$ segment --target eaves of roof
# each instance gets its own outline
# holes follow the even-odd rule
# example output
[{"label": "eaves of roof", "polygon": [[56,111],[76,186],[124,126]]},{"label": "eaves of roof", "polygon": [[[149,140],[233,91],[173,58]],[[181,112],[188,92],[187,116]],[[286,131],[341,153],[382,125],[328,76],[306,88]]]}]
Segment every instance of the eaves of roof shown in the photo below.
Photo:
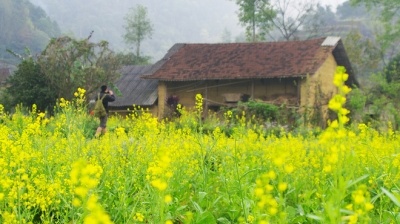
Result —
[{"label": "eaves of roof", "polygon": [[337,42],[341,38],[319,38],[314,40],[279,42],[243,43],[203,44],[175,44],[165,56],[165,57],[155,64],[152,71],[142,77],[146,79],[154,79],[164,81],[182,81],[205,80],[240,79],[257,79],[274,78],[303,77],[309,74],[314,74],[321,65],[336,46]]}]

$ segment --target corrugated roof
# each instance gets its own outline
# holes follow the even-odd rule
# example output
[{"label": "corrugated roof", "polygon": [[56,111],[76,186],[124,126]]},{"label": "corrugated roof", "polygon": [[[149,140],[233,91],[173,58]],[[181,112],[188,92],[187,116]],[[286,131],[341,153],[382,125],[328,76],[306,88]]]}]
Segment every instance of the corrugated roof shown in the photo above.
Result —
[{"label": "corrugated roof", "polygon": [[330,36],[326,38],[321,45],[322,46],[333,46],[333,47],[337,45],[340,40],[340,37]]},{"label": "corrugated roof", "polygon": [[156,101],[158,96],[157,93],[158,80],[150,80],[140,79],[141,75],[148,73],[152,68],[151,64],[145,66],[124,66],[121,70],[121,75],[120,79],[115,82],[115,84],[121,92],[123,96],[117,96],[116,101],[108,103],[110,107],[130,107],[134,105],[143,106],[149,106],[153,105]]},{"label": "corrugated roof", "polygon": [[174,45],[165,57],[159,61],[149,75],[143,76],[143,78],[171,81],[207,80],[230,79],[271,78],[300,77],[315,73],[335,47],[334,41],[339,41],[340,39],[334,37],[329,39],[323,38],[301,41],[269,42],[245,43],[192,44],[178,44]]}]

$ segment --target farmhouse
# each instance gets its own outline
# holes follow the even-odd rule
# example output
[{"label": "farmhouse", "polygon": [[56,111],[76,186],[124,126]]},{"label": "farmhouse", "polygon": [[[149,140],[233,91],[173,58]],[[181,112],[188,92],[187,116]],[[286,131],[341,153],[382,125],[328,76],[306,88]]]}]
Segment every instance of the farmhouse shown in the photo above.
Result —
[{"label": "farmhouse", "polygon": [[[135,84],[128,84],[127,79],[132,76],[125,75],[117,84],[127,94],[121,104],[128,105],[143,92],[150,91],[148,104],[155,103],[153,110],[159,118],[164,117],[170,109],[170,105],[182,104],[186,108],[194,107],[196,94],[202,94],[204,101],[204,111],[215,110],[222,106],[234,106],[240,101],[257,100],[280,105],[285,104],[303,110],[307,108],[319,108],[326,119],[328,109],[327,105],[330,98],[338,91],[333,84],[333,77],[337,66],[344,66],[349,74],[349,79],[346,84],[350,86],[358,85],[349,60],[340,37],[327,37],[301,41],[271,42],[242,43],[192,44],[175,44],[161,60],[146,69],[137,72],[134,80]],[[142,84],[142,80],[155,81],[150,84]],[[146,85],[158,89],[147,89]],[[141,73],[141,79],[137,77]]]}]

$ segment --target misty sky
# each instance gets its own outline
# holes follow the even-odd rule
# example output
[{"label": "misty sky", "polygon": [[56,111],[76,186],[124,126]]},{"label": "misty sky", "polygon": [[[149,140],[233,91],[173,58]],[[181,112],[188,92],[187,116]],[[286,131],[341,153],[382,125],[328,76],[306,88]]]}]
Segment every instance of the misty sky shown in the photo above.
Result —
[{"label": "misty sky", "polygon": [[[104,11],[91,9],[94,0],[81,2],[78,8],[71,3],[71,7],[75,9],[67,14],[56,11],[50,11],[45,3],[51,0],[29,0],[33,3],[40,6],[48,13],[50,17],[56,20],[65,33],[72,33],[78,37],[82,38],[86,37],[93,29],[95,33],[92,41],[103,40],[107,40],[113,48],[119,51],[129,50],[123,40],[122,35],[125,31],[123,27],[125,22],[123,18],[127,13],[129,8],[141,4],[147,7],[150,20],[154,26],[154,30],[152,38],[143,42],[142,49],[144,53],[150,55],[155,59],[162,57],[173,44],[187,42],[221,42],[222,33],[226,28],[231,34],[233,39],[244,33],[244,28],[240,26],[237,16],[237,6],[234,0],[181,0],[181,4],[168,6],[168,2],[173,2],[166,0],[161,4],[154,5],[154,1],[140,0],[118,0],[108,6],[111,13],[104,13]],[[347,0],[291,0],[291,3],[297,4],[301,1],[312,2],[318,2],[322,5],[331,5],[333,11],[336,11],[336,7]],[[72,14],[75,12],[79,12],[87,17],[84,23],[87,26],[79,26],[83,22],[75,19],[82,18]],[[173,14],[167,7],[175,7]],[[69,0],[57,0],[61,3],[69,2]],[[184,7],[197,6],[199,7],[193,9]],[[103,3],[108,0],[96,0]],[[208,4],[212,7],[203,7]],[[160,8],[160,5],[167,6]]]},{"label": "misty sky", "polygon": [[330,5],[332,6],[332,10],[334,10],[335,11],[337,6],[340,4],[344,3],[347,0],[321,0],[322,5],[323,4]]}]

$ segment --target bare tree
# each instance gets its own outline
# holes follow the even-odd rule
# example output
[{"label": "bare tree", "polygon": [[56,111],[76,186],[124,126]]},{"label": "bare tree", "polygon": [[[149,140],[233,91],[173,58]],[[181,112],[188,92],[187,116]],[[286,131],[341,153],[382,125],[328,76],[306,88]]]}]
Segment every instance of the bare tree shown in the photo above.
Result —
[{"label": "bare tree", "polygon": [[[311,22],[311,19],[308,15],[312,13],[315,9],[317,4],[314,0],[306,0],[302,1],[294,0],[272,0],[271,3],[276,15],[272,22],[275,28],[279,34],[279,38],[283,38],[285,40],[289,40],[294,39],[294,35],[307,23]],[[269,32],[269,36],[273,39],[277,39],[270,34]]]},{"label": "bare tree", "polygon": [[344,29],[342,26],[338,25],[341,22],[337,21],[335,13],[332,11],[331,6],[324,6],[318,3],[313,11],[307,15],[306,23],[302,24],[301,31],[294,34],[295,38],[307,39],[324,36],[334,35],[345,36],[349,31],[348,29]]}]

